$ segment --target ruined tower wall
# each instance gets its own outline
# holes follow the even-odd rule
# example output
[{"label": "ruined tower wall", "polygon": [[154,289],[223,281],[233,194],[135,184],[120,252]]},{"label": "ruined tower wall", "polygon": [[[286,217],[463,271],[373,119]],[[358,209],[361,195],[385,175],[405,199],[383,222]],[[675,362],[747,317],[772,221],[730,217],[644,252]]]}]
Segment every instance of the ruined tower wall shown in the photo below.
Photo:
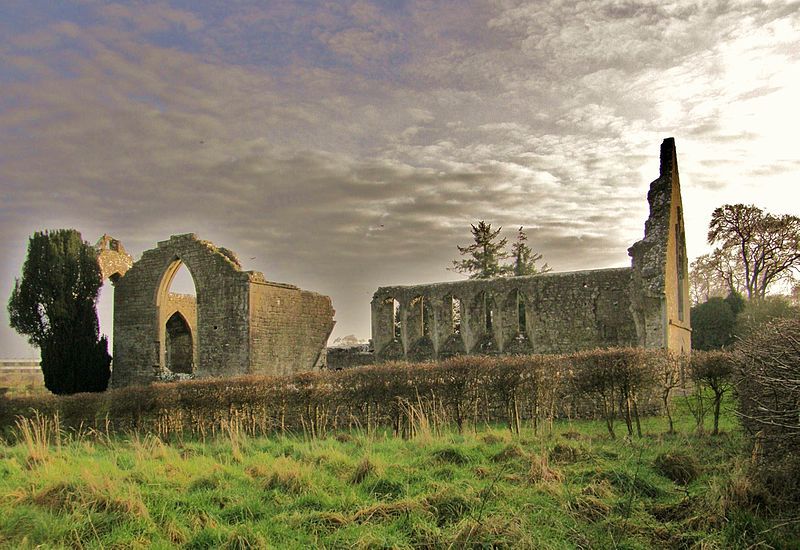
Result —
[{"label": "ruined tower wall", "polygon": [[[372,299],[373,343],[378,360],[405,358],[412,360],[441,358],[458,353],[560,353],[606,346],[636,345],[636,329],[630,309],[629,292],[632,272],[630,268],[543,274],[537,276],[451,282],[425,285],[382,287],[377,290]],[[460,326],[454,327],[452,298],[457,298],[461,305]],[[392,300],[398,300],[400,307],[398,321],[391,305]],[[428,302],[431,313],[426,322],[424,311],[424,302]],[[396,338],[395,320],[399,322],[400,337]]]},{"label": "ruined tower wall", "polygon": [[689,311],[688,263],[685,244],[685,235],[677,158],[674,139],[668,138],[661,144],[659,177],[651,183],[648,195],[650,214],[645,224],[645,236],[629,249],[633,270],[631,293],[632,312],[637,325],[640,346],[650,348],[665,348],[680,352],[689,352],[691,348],[691,329]]},{"label": "ruined tower wall", "polygon": [[328,338],[334,326],[332,305],[330,298],[289,285],[265,282],[253,282],[250,288],[250,302],[251,322],[250,327],[251,373],[274,375],[283,375],[314,368],[320,359]]}]

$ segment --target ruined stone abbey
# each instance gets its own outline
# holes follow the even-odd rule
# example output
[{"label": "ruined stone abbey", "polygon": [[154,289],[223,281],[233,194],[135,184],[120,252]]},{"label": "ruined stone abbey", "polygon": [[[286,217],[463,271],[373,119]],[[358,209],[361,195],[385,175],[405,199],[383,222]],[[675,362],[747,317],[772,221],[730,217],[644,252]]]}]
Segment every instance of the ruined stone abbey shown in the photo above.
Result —
[{"label": "ruined stone abbey", "polygon": [[[648,195],[650,214],[645,224],[644,238],[627,250],[632,259],[630,267],[516,277],[378,288],[372,300],[372,339],[375,362],[392,359],[433,360],[459,354],[558,353],[609,346],[635,346],[690,351],[688,271],[675,141],[669,138],[661,144],[660,175],[651,185]],[[260,272],[243,271],[235,253],[189,234],[175,235],[145,253],[135,263],[118,240],[104,235],[96,245],[102,274],[115,284],[112,387],[147,383],[177,375],[201,377],[252,374],[283,375],[324,366],[326,343],[335,322],[330,298],[288,284],[268,282]],[[168,291],[179,266],[185,265],[194,280],[197,297]]]},{"label": "ruined stone abbey", "polygon": [[[230,251],[199,239],[193,234],[184,234],[158,243],[157,248],[144,252],[141,258],[133,264],[118,241],[104,236],[98,244],[101,271],[115,283],[112,387],[148,383],[172,374],[191,374],[197,377],[261,374],[280,375],[311,369],[322,365],[326,343],[334,324],[330,298],[286,284],[267,281],[260,272],[243,271],[236,256]],[[169,292],[170,284],[182,263],[186,266],[194,280],[197,297]]]},{"label": "ruined stone abbey", "polygon": [[562,353],[608,346],[639,346],[649,348],[665,348],[682,352],[690,351],[688,270],[678,168],[674,139],[668,138],[661,145],[659,177],[651,183],[648,195],[650,214],[645,224],[644,238],[628,249],[632,267],[534,275],[530,276],[378,288],[372,299],[372,340],[377,360],[402,359],[416,360],[439,359],[458,354],[516,353]]}]

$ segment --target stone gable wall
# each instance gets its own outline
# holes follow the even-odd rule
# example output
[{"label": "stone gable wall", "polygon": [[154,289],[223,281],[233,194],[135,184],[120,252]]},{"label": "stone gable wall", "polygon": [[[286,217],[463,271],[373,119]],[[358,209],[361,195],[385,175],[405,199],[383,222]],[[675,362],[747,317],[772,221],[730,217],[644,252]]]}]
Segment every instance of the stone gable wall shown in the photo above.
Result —
[{"label": "stone gable wall", "polygon": [[[287,374],[310,369],[324,361],[325,344],[333,326],[333,310],[329,298],[290,285],[268,282],[260,272],[243,271],[234,253],[197,238],[194,234],[173,236],[145,254],[118,280],[115,290],[113,387],[147,383],[169,374],[166,364],[166,322],[177,310],[185,318],[192,337],[193,375],[197,377],[230,376],[252,373]],[[173,277],[181,265],[185,265],[194,280],[196,297],[167,292]]]},{"label": "stone gable wall", "polygon": [[251,372],[260,374],[283,375],[320,366],[320,362],[324,362],[324,352],[327,340],[334,326],[333,316],[334,312],[330,298],[289,285],[270,283],[254,283],[250,288],[250,308],[251,314],[250,337],[252,356]]},{"label": "stone gable wall", "polygon": [[167,292],[171,279],[182,262],[193,278],[197,295],[197,323],[194,342],[196,353],[195,376],[211,376],[245,374],[249,365],[248,294],[249,276],[207,241],[202,241],[192,234],[174,236],[167,241],[159,242],[157,248],[144,252],[141,259],[117,282],[115,291],[114,332],[114,363],[111,384],[116,387],[153,381],[164,366],[165,323],[168,318],[169,297]]}]

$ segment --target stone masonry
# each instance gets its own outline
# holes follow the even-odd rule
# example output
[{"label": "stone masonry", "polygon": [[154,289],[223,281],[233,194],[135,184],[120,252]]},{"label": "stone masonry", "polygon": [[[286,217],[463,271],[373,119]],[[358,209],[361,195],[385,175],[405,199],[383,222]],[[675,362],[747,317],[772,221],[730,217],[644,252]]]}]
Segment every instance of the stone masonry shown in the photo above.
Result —
[{"label": "stone masonry", "polygon": [[[114,338],[112,386],[117,387],[151,382],[173,373],[191,374],[197,377],[241,375],[255,373],[277,375],[312,369],[323,362],[326,343],[334,324],[330,298],[287,284],[268,282],[260,272],[243,271],[234,253],[199,239],[193,234],[175,235],[148,251],[121,276],[117,277],[114,296]],[[194,281],[197,297],[168,292],[171,282],[182,263],[188,269]]]},{"label": "stone masonry", "polygon": [[133,258],[128,254],[120,241],[106,234],[104,234],[97,242],[94,247],[98,255],[98,262],[101,272],[103,280],[109,279],[114,283],[130,269],[133,264]]},{"label": "stone masonry", "polygon": [[645,225],[645,237],[629,249],[633,267],[481,280],[472,280],[409,286],[380,287],[372,298],[372,340],[377,360],[403,359],[416,360],[439,359],[458,354],[525,353],[563,353],[608,346],[636,346],[690,352],[691,331],[689,317],[688,270],[679,179],[674,139],[668,138],[661,144],[660,177],[652,182],[648,196],[650,215]]}]

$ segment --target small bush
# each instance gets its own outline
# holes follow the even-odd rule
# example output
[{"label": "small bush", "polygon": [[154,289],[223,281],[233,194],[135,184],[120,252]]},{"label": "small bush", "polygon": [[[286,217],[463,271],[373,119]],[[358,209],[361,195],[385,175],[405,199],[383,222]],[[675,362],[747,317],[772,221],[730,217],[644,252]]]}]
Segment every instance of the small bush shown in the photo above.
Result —
[{"label": "small bush", "polygon": [[524,457],[528,454],[518,445],[512,444],[513,445],[508,445],[502,450],[491,458],[493,462],[507,462],[513,460],[519,459]]},{"label": "small bush", "polygon": [[554,462],[570,464],[576,462],[584,457],[586,453],[584,449],[567,444],[557,443],[549,454],[549,458]]},{"label": "small bush", "polygon": [[425,503],[433,512],[436,518],[438,526],[442,527],[448,524],[456,523],[466,516],[470,514],[474,506],[474,501],[462,495],[448,491],[432,495],[425,498]]},{"label": "small bush", "polygon": [[447,447],[433,452],[433,456],[440,461],[447,463],[458,465],[463,465],[469,463],[469,458],[459,447]]},{"label": "small bush", "polygon": [[664,491],[641,476],[634,476],[623,470],[615,471],[603,471],[598,474],[598,479],[606,480],[613,486],[623,493],[631,493],[650,498],[656,498],[663,494]]},{"label": "small bush", "polygon": [[357,465],[350,478],[350,484],[359,484],[376,471],[376,466],[368,457],[364,457]]},{"label": "small bush", "polygon": [[570,511],[575,515],[590,522],[595,522],[606,518],[611,511],[611,507],[600,499],[591,495],[579,495],[572,500],[567,506]]},{"label": "small bush", "polygon": [[383,478],[379,478],[365,487],[366,491],[377,499],[386,500],[393,500],[398,498],[403,495],[404,491],[403,485],[397,482]]},{"label": "small bush", "polygon": [[557,482],[562,480],[563,476],[559,471],[554,469],[549,466],[547,455],[542,455],[540,456],[533,456],[531,459],[531,464],[528,473],[528,479],[530,483],[551,482]]},{"label": "small bush", "polygon": [[681,485],[685,485],[695,480],[701,474],[701,468],[699,462],[695,457],[679,452],[669,452],[660,454],[655,458],[654,465],[655,469],[663,476]]}]

